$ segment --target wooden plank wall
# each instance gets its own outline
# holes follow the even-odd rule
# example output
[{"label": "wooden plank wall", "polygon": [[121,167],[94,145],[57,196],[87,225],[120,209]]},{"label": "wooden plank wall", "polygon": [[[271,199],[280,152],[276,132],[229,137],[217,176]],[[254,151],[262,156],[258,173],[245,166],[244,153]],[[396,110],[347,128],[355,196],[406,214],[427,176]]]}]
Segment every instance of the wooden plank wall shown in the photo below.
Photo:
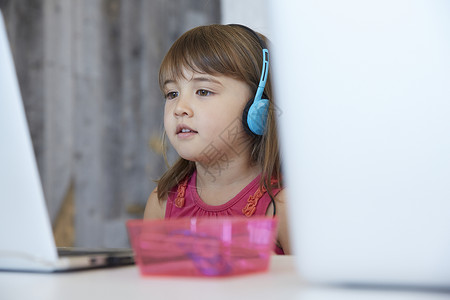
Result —
[{"label": "wooden plank wall", "polygon": [[124,223],[126,219],[142,217],[142,209],[150,192],[155,186],[153,182],[166,168],[159,151],[158,142],[162,132],[162,116],[163,102],[157,81],[157,72],[163,56],[175,39],[188,29],[199,25],[220,22],[220,1],[202,0],[0,0],[0,6],[6,21],[36,155],[50,214],[53,221],[59,245],[65,246],[102,247],[124,247],[128,245]]}]

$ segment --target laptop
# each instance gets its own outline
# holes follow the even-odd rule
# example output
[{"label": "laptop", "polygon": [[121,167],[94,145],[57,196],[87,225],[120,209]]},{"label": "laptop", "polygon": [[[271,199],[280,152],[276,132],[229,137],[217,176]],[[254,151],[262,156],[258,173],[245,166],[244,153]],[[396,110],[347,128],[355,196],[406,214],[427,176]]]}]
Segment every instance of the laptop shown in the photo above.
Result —
[{"label": "laptop", "polygon": [[290,217],[292,246],[299,274],[311,283],[442,289],[450,290],[450,2],[444,0],[390,1],[329,0],[297,1],[275,0],[269,2],[272,49],[272,75],[274,79]]},{"label": "laptop", "polygon": [[0,270],[47,272],[59,272],[64,271],[132,264],[134,262],[133,253],[130,249],[104,249],[98,250],[66,248],[57,249],[53,236],[51,224],[48,213],[31,141],[17,79],[5,27],[3,16],[0,11],[0,178]]}]

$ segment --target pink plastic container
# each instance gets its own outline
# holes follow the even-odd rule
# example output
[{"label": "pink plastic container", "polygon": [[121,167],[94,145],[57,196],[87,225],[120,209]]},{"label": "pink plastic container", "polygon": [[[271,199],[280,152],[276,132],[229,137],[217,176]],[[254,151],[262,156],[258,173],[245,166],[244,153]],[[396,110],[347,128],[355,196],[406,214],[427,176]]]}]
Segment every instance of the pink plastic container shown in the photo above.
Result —
[{"label": "pink plastic container", "polygon": [[165,220],[146,221],[140,220],[131,220],[126,223],[132,247],[135,253],[135,258],[142,275],[204,276],[227,276],[265,271],[268,269],[270,257],[274,248],[276,232],[277,220],[273,218],[259,217],[248,218],[244,217],[229,217],[224,218],[188,218]]}]

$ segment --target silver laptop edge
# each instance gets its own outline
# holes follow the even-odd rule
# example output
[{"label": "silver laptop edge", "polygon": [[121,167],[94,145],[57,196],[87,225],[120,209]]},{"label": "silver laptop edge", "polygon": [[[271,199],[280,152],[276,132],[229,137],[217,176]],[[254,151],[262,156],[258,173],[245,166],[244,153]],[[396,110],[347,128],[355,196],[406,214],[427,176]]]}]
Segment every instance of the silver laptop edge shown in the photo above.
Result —
[{"label": "silver laptop edge", "polygon": [[122,249],[106,250],[102,253],[98,251],[92,254],[87,253],[68,257],[59,257],[52,232],[52,228],[47,210],[26,118],[12,56],[10,49],[3,16],[0,11],[0,145],[0,159],[1,163],[0,170],[0,270],[31,271],[42,271],[47,272],[89,268],[109,265],[128,264],[133,262],[132,250]]}]

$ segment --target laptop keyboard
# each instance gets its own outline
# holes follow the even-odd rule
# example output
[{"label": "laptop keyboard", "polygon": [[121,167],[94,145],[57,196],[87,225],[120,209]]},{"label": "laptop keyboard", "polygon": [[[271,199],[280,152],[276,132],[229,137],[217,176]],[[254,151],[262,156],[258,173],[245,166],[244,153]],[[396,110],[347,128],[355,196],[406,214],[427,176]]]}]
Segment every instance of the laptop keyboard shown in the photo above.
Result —
[{"label": "laptop keyboard", "polygon": [[131,249],[99,249],[79,248],[63,247],[59,247],[57,248],[58,252],[58,256],[76,256],[97,255],[128,255],[132,257],[133,253]]}]

